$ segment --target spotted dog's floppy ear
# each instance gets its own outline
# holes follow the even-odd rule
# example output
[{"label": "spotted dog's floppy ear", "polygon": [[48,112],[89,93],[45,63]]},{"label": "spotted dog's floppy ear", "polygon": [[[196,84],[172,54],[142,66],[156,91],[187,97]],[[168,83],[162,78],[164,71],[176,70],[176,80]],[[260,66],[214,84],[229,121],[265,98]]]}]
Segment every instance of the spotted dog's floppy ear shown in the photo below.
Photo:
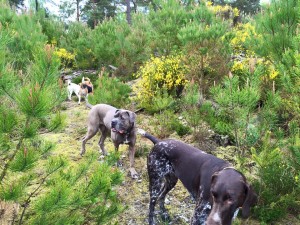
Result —
[{"label": "spotted dog's floppy ear", "polygon": [[255,205],[257,202],[257,195],[253,190],[251,186],[249,184],[245,183],[245,189],[246,197],[242,206],[242,217],[244,218],[248,218],[250,214],[250,207]]},{"label": "spotted dog's floppy ear", "polygon": [[135,113],[127,110],[126,112],[128,113],[129,117],[130,123],[135,123],[136,115]]},{"label": "spotted dog's floppy ear", "polygon": [[212,187],[215,185],[217,178],[219,174],[219,172],[216,172],[212,175],[211,180],[211,184],[210,182],[211,186]]}]

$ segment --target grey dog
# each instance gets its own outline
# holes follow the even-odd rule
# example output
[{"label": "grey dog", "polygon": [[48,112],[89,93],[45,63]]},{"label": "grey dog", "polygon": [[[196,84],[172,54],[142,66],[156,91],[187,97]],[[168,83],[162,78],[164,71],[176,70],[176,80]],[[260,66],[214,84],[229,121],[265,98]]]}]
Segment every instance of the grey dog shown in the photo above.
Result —
[{"label": "grey dog", "polygon": [[99,142],[100,149],[102,150],[103,155],[108,154],[104,147],[104,142],[107,136],[110,135],[114,145],[117,152],[120,144],[125,144],[129,145],[130,172],[133,179],[139,177],[134,167],[135,144],[136,140],[135,122],[136,114],[128,110],[118,109],[112,106],[105,104],[98,104],[91,107],[88,117],[88,130],[85,136],[82,141],[81,156],[86,152],[85,146],[86,142],[94,136],[95,136],[100,129],[101,135]]}]

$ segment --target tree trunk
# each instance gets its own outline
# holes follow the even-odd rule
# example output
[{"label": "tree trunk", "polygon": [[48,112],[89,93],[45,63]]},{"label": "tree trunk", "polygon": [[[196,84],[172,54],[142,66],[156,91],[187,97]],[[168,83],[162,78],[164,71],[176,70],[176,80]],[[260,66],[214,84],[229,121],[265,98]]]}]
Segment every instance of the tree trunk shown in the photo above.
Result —
[{"label": "tree trunk", "polygon": [[127,6],[126,15],[127,21],[130,26],[131,24],[131,11],[130,4],[130,0],[126,0],[126,8]]},{"label": "tree trunk", "polygon": [[76,18],[79,23],[80,15],[79,6],[80,0],[76,0],[76,7],[77,17]]},{"label": "tree trunk", "polygon": [[39,8],[38,4],[38,0],[35,0],[36,13],[37,11],[38,13],[38,8]]}]

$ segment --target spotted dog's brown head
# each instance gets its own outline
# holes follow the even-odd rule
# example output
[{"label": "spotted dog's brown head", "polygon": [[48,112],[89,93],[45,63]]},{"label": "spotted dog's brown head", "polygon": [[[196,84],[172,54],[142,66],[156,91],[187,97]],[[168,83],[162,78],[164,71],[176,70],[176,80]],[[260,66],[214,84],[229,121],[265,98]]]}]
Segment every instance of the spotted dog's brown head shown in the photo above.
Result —
[{"label": "spotted dog's brown head", "polygon": [[134,128],[136,115],[135,113],[127,110],[125,110],[119,109],[121,110],[116,110],[114,117],[111,122],[111,128],[113,132],[116,132],[121,134],[125,134],[131,132],[132,129]]},{"label": "spotted dog's brown head", "polygon": [[232,168],[226,168],[212,175],[211,184],[212,209],[206,222],[206,225],[230,225],[232,221],[235,212],[238,208],[242,207],[242,216],[245,218],[249,217],[250,213],[250,208],[256,204],[257,200],[257,196],[250,186],[246,181],[246,178],[239,172]]}]

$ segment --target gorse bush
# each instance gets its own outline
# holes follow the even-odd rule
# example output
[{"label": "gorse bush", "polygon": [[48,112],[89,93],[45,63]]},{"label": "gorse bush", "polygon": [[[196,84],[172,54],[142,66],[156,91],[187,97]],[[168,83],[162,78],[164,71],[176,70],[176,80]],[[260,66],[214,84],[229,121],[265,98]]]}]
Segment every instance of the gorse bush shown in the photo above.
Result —
[{"label": "gorse bush", "polygon": [[69,68],[76,67],[75,61],[75,57],[76,55],[69,52],[65,49],[63,48],[59,48],[55,53],[60,59],[61,63],[61,67],[64,68]]},{"label": "gorse bush", "polygon": [[136,99],[141,107],[142,106],[152,104],[155,97],[161,95],[167,94],[173,97],[179,97],[185,85],[188,81],[185,77],[187,70],[181,59],[182,59],[181,55],[176,55],[172,56],[153,57],[143,66],[142,66],[135,76],[138,78],[140,78],[134,86],[133,89],[136,94]]}]

